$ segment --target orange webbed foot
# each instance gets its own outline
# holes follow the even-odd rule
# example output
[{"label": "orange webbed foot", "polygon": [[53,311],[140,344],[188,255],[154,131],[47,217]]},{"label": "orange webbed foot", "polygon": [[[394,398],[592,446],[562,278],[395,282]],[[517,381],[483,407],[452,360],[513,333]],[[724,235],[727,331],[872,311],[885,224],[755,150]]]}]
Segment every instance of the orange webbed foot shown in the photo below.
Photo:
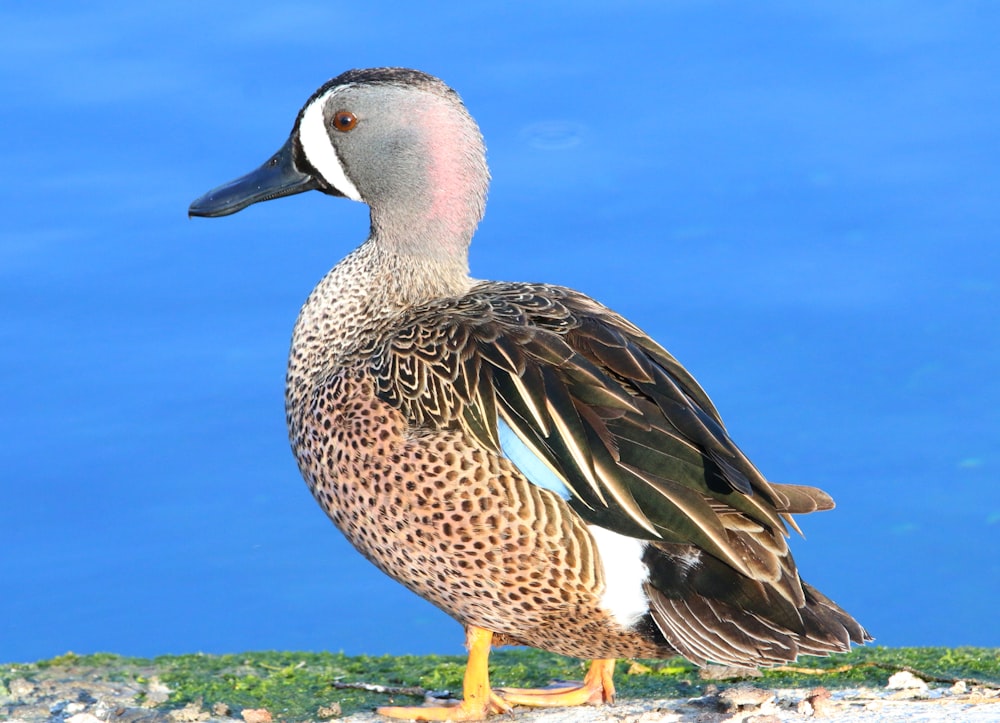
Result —
[{"label": "orange webbed foot", "polygon": [[615,695],[613,676],[615,659],[596,659],[592,663],[582,684],[536,689],[502,688],[497,691],[508,704],[535,707],[556,707],[582,705],[596,705],[613,702]]},{"label": "orange webbed foot", "polygon": [[615,659],[598,659],[593,661],[582,683],[542,689],[501,688],[494,691],[489,686],[488,659],[493,632],[470,625],[466,630],[469,655],[463,683],[463,699],[453,705],[421,706],[387,706],[376,709],[379,714],[395,719],[421,721],[481,721],[493,714],[510,712],[513,706],[520,705],[535,707],[556,707],[606,703],[614,701],[615,691],[613,680]]},{"label": "orange webbed foot", "polygon": [[377,708],[377,713],[395,719],[419,721],[482,721],[492,714],[509,712],[512,708],[501,697],[491,691],[485,700],[465,698],[454,705],[426,706],[389,706]]},{"label": "orange webbed foot", "polygon": [[454,705],[424,706],[390,706],[377,708],[377,712],[382,715],[397,719],[423,721],[483,721],[489,714],[510,712],[512,706],[490,689],[488,671],[488,659],[493,635],[491,631],[468,625],[466,632],[469,655],[463,682],[463,700]]}]

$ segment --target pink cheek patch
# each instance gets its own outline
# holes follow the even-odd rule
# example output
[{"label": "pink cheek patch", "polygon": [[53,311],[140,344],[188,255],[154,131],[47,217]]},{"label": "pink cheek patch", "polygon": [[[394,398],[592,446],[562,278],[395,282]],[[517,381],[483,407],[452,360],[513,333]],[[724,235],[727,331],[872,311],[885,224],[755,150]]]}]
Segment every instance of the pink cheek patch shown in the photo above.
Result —
[{"label": "pink cheek patch", "polygon": [[427,160],[427,182],[432,196],[426,218],[444,222],[455,232],[463,231],[467,225],[468,209],[465,201],[470,186],[473,182],[468,173],[468,159],[463,156],[462,148],[468,147],[467,131],[454,121],[454,113],[448,108],[435,104],[421,111],[416,121],[427,125],[434,130],[428,133]]}]

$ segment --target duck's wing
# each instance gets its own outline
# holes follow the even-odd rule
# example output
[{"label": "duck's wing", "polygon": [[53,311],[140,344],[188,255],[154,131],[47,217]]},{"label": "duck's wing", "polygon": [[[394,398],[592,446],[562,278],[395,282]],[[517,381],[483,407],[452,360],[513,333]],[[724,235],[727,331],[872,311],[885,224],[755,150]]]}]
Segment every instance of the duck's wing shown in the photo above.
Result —
[{"label": "duck's wing", "polygon": [[377,347],[366,351],[382,398],[401,408],[414,426],[430,429],[461,428],[482,447],[511,458],[528,478],[561,494],[586,522],[656,543],[695,545],[748,577],[775,586],[793,605],[803,605],[803,593],[784,539],[790,514],[833,507],[831,498],[818,489],[769,483],[730,439],[713,404],[691,375],[667,352],[625,319],[576,291],[546,285],[482,283],[462,297],[413,309],[400,319]]}]

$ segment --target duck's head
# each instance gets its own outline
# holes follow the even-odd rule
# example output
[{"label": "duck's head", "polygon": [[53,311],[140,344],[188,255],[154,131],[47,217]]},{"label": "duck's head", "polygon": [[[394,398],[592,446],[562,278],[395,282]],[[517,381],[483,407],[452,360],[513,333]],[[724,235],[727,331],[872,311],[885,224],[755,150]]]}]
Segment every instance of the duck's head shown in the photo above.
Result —
[{"label": "duck's head", "polygon": [[456,92],[435,77],[413,70],[396,67],[347,71],[321,86],[301,108],[287,142],[265,163],[254,171],[204,194],[190,205],[189,216],[215,217],[232,214],[255,203],[312,190],[363,202],[371,206],[373,231],[406,238],[426,223],[438,239],[452,235],[465,236],[467,242],[482,216],[489,177],[481,133]]}]

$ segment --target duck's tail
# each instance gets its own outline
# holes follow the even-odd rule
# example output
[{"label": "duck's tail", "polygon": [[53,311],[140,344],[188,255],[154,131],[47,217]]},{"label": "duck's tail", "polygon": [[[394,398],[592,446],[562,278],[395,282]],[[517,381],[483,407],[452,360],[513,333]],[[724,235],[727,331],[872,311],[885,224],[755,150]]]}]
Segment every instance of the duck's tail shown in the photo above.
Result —
[{"label": "duck's tail", "polygon": [[[713,663],[746,667],[764,667],[793,661],[800,655],[823,655],[848,651],[853,643],[861,644],[873,640],[868,632],[850,615],[813,587],[799,581],[793,565],[772,582],[751,578],[709,555],[686,545],[650,543],[643,558],[651,573],[645,589],[649,601],[650,615],[668,644],[687,659],[699,665]],[[789,573],[795,576],[794,580],[785,579]]]}]

